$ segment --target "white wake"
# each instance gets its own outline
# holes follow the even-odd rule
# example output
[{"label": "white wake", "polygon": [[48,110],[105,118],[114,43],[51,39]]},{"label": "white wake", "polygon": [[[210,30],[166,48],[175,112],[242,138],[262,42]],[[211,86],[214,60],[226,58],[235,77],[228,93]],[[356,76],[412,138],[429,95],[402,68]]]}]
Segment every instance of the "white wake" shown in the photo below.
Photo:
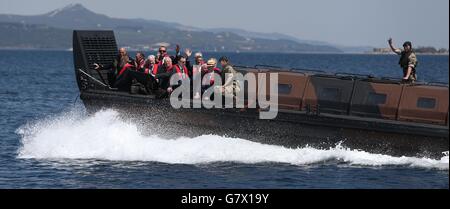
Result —
[{"label": "white wake", "polygon": [[163,139],[157,136],[146,136],[142,135],[135,124],[120,119],[118,112],[111,110],[102,110],[91,116],[85,116],[75,112],[71,112],[64,115],[47,119],[26,125],[18,129],[17,133],[21,135],[21,146],[18,152],[18,158],[55,159],[97,159],[119,161],[151,161],[175,164],[195,164],[233,161],[231,162],[252,163],[270,162],[287,163],[297,165],[308,165],[333,160],[337,160],[352,165],[376,166],[391,165],[398,165],[448,170],[449,166],[448,152],[439,160],[425,158],[407,157],[396,157],[348,149],[341,146],[323,150],[308,147],[293,149],[280,146],[262,144],[242,139],[229,138],[212,135],[205,135],[193,138],[183,137],[171,140]]}]

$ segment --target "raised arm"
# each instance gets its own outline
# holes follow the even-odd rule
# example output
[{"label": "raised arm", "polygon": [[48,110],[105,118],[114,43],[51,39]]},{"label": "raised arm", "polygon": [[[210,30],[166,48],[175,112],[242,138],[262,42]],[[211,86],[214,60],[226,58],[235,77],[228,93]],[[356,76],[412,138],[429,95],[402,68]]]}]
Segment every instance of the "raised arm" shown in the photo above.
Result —
[{"label": "raised arm", "polygon": [[401,54],[401,50],[397,48],[394,47],[392,38],[389,38],[388,41],[390,47],[393,52],[397,54]]}]

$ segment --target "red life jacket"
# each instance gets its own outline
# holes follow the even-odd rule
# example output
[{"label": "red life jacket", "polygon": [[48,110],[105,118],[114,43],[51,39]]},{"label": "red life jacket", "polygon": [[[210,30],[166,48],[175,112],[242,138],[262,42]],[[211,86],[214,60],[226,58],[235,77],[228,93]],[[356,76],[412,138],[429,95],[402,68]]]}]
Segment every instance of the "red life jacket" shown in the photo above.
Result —
[{"label": "red life jacket", "polygon": [[143,69],[145,66],[145,60],[143,59],[141,60],[139,61],[141,62],[136,61],[137,67],[139,69]]},{"label": "red life jacket", "polygon": [[160,55],[158,59],[156,61],[157,64],[162,64],[163,63],[163,59],[166,57],[170,57],[170,56],[167,52],[165,53]]},{"label": "red life jacket", "polygon": [[[153,64],[152,74],[155,75],[157,74],[159,65],[157,64]],[[148,68],[146,68],[144,73],[147,74],[151,73],[150,72],[150,69]]]},{"label": "red life jacket", "polygon": [[[180,77],[181,78],[182,78],[182,74],[181,69],[179,65],[174,65],[174,66],[176,70],[176,71]],[[187,69],[187,67],[185,66],[183,66],[184,74],[187,76],[189,76]]]},{"label": "red life jacket", "polygon": [[119,72],[117,76],[118,76],[122,75],[125,71],[127,69],[131,67],[133,67],[133,65],[128,63],[126,63]]},{"label": "red life jacket", "polygon": [[[155,76],[158,72],[160,66],[161,67],[163,66],[159,64],[155,64],[153,69],[153,73]],[[166,72],[168,72],[172,70],[174,66],[173,64],[172,67],[168,69],[166,69]]]}]

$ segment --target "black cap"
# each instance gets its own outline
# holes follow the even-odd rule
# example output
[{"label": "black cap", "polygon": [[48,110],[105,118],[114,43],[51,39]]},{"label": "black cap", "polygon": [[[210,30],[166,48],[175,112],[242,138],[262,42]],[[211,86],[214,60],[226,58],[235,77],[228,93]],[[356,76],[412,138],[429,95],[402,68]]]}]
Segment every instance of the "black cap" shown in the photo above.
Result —
[{"label": "black cap", "polygon": [[229,60],[226,56],[222,56],[219,60],[219,62],[222,61],[229,62]]},{"label": "black cap", "polygon": [[410,41],[406,41],[403,45],[404,47],[407,46],[408,46],[412,47],[412,43]]}]

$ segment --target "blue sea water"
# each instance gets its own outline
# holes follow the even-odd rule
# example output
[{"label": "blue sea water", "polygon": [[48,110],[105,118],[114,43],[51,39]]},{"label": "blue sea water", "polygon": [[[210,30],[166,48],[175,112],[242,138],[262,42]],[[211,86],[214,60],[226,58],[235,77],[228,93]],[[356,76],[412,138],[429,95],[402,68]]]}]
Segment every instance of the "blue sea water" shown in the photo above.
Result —
[{"label": "blue sea water", "polygon": [[[449,189],[449,162],[448,153],[440,159],[433,159],[409,157],[397,157],[375,154],[338,147],[321,150],[306,147],[295,149],[260,144],[241,139],[231,139],[220,136],[209,135],[193,138],[184,138],[165,140],[155,136],[144,136],[140,134],[136,125],[116,117],[118,113],[113,110],[104,110],[92,115],[86,115],[81,102],[77,100],[78,91],[74,77],[72,53],[63,51],[6,51],[0,51],[0,181],[0,188],[445,188]],[[287,67],[319,69],[329,72],[345,72],[401,78],[401,69],[397,66],[398,57],[391,55],[311,54],[225,53],[205,53],[206,57],[228,56],[234,64],[251,66],[256,64],[273,65]],[[419,80],[448,83],[449,56],[422,56],[418,70]]]}]

